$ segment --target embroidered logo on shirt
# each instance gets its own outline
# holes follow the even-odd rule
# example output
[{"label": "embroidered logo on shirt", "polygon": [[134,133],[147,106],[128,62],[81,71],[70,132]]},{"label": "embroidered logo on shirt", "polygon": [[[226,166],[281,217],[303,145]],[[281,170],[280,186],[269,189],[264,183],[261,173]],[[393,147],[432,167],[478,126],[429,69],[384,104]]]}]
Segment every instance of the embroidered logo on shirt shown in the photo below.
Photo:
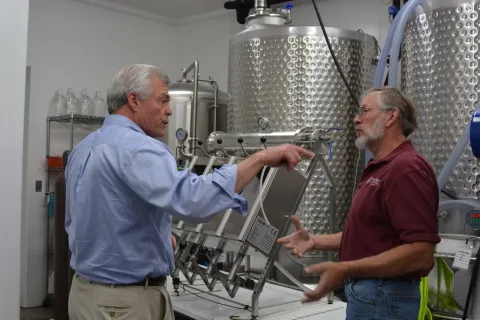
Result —
[{"label": "embroidered logo on shirt", "polygon": [[380,179],[371,177],[371,179],[370,177],[366,183],[368,185],[376,186],[380,185]]}]

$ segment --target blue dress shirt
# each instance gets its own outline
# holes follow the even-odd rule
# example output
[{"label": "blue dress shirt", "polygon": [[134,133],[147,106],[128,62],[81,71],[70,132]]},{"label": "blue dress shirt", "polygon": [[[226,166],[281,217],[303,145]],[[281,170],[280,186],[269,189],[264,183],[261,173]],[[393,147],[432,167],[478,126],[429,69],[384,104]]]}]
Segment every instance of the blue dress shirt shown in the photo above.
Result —
[{"label": "blue dress shirt", "polygon": [[139,282],[148,277],[166,276],[172,273],[174,266],[174,259],[171,238],[171,215],[188,222],[206,222],[216,214],[230,207],[246,216],[248,204],[244,197],[235,193],[234,188],[236,181],[237,165],[225,165],[210,175],[199,176],[187,170],[178,171],[176,161],[168,147],[161,142],[146,135],[140,127],[126,117],[118,115],[107,115],[102,127],[88,136],[75,147],[68,159],[66,171],[66,209],[65,226],[68,234],[71,253],[71,267],[81,276],[87,280],[111,284],[123,284]]}]

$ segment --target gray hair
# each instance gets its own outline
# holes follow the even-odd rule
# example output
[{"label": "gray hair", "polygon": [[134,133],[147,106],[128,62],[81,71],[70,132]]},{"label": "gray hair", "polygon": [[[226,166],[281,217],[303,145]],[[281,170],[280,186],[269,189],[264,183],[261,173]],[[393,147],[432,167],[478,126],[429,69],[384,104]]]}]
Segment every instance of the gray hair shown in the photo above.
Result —
[{"label": "gray hair", "polygon": [[418,127],[417,120],[417,108],[414,102],[399,90],[395,88],[387,86],[383,86],[385,87],[371,89],[366,92],[362,97],[362,98],[371,93],[378,93],[377,98],[377,102],[381,110],[384,111],[391,110],[395,108],[399,110],[400,115],[399,117],[401,121],[403,128],[403,133],[406,138]]},{"label": "gray hair", "polygon": [[165,74],[158,68],[154,66],[142,64],[136,64],[121,69],[114,77],[110,86],[107,92],[107,102],[108,112],[112,114],[123,106],[128,103],[128,94],[133,92],[139,95],[142,100],[148,98],[152,93],[151,80],[152,76],[157,76],[168,85],[170,82],[168,76]]}]

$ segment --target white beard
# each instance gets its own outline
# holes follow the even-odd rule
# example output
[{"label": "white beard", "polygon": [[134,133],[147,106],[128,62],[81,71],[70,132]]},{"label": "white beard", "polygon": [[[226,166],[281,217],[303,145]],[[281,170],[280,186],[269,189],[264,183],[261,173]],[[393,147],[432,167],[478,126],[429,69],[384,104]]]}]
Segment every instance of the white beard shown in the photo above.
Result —
[{"label": "white beard", "polygon": [[363,135],[357,138],[355,142],[356,147],[363,150],[367,148],[369,143],[376,141],[384,137],[385,131],[383,120],[383,117],[380,117],[374,122],[373,127],[369,130],[362,131]]}]

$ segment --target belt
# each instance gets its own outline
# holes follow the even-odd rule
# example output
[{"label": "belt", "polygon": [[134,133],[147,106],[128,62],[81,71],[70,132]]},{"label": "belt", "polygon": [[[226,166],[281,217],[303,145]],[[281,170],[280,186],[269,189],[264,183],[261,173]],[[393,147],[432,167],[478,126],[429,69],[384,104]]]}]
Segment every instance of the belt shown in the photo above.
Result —
[{"label": "belt", "polygon": [[[161,277],[157,277],[153,278],[149,277],[141,281],[133,283],[121,284],[116,284],[102,283],[94,281],[89,281],[85,279],[83,280],[90,283],[95,284],[112,287],[119,287],[140,286],[144,287],[153,286],[165,286],[165,285],[167,278],[166,276],[159,276]],[[80,277],[78,274],[75,276]]]},{"label": "belt", "polygon": [[151,278],[149,277],[139,282],[135,283],[127,284],[121,286],[146,286],[144,287],[151,286],[165,286],[166,280],[167,280],[166,276],[159,276],[161,277]]},{"label": "belt", "polygon": [[349,277],[345,279],[344,280],[345,283],[350,283],[364,280],[365,281],[378,281],[379,284],[383,284],[391,282],[392,283],[406,283],[411,285],[415,285],[420,283],[420,279],[407,279],[399,277],[387,278],[351,278]]}]

